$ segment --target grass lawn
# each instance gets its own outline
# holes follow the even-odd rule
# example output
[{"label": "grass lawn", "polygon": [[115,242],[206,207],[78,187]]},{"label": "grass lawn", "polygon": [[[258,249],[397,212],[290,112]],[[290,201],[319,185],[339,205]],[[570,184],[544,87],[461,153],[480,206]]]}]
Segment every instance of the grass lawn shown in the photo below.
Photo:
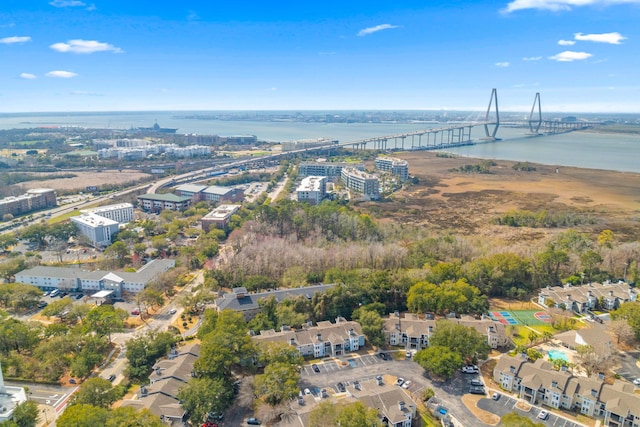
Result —
[{"label": "grass lawn", "polygon": [[66,214],[52,218],[48,220],[48,224],[50,225],[65,221],[72,217],[77,216],[81,214],[77,209]]}]

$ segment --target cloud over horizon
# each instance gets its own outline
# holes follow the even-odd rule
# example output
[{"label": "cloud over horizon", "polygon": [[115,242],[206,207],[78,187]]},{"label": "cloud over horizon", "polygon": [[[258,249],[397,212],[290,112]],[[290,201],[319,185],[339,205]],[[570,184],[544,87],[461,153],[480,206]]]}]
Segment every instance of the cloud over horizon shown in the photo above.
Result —
[{"label": "cloud over horizon", "polygon": [[358,32],[358,36],[364,36],[378,32],[384,30],[398,28],[398,26],[389,24],[382,24],[373,27],[369,27],[361,30]]},{"label": "cloud over horizon", "polygon": [[564,51],[553,56],[550,56],[549,59],[561,62],[571,62],[579,60],[584,60],[589,58],[593,56],[592,54],[585,52]]},{"label": "cloud over horizon", "polygon": [[35,79],[37,78],[36,75],[29,73],[21,73],[19,76],[20,78],[25,79]]},{"label": "cloud over horizon", "polygon": [[10,36],[12,37],[7,37],[0,39],[0,43],[3,44],[8,44],[23,43],[31,41],[31,37],[29,36]]},{"label": "cloud over horizon", "polygon": [[45,74],[45,76],[55,78],[72,78],[78,76],[78,74],[74,72],[61,70],[55,70],[49,72]]},{"label": "cloud over horizon", "polygon": [[52,0],[52,1],[48,3],[52,6],[60,8],[69,7],[82,7],[87,5],[83,2],[78,0]]},{"label": "cloud over horizon", "polygon": [[523,57],[522,59],[525,61],[538,61],[542,59],[542,56],[537,56],[535,57]]},{"label": "cloud over horizon", "polygon": [[557,44],[563,46],[568,46],[575,45],[576,42],[573,40],[558,40]]},{"label": "cloud over horizon", "polygon": [[606,6],[618,4],[640,4],[640,0],[515,0],[508,3],[506,7],[501,11],[508,13],[519,10],[533,9],[555,11],[568,11],[575,7],[596,5],[601,6]]},{"label": "cloud over horizon", "polygon": [[601,43],[616,44],[621,44],[622,40],[628,39],[617,32],[610,32],[612,33],[589,34],[575,33],[574,36],[575,40],[584,41],[589,41]]},{"label": "cloud over horizon", "polygon": [[496,65],[494,66],[505,68],[510,66],[510,63],[508,62],[498,62],[494,64]]},{"label": "cloud over horizon", "polygon": [[108,43],[105,43],[93,40],[73,39],[75,40],[70,40],[65,43],[61,42],[50,45],[50,48],[59,52],[65,53],[69,52],[79,54],[89,54],[99,52],[110,51],[114,53],[122,53],[123,50]]}]

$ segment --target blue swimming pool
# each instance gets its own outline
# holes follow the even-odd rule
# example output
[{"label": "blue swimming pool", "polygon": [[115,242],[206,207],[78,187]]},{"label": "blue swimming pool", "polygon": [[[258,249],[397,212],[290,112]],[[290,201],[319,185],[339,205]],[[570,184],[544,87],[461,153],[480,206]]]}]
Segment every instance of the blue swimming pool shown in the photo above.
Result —
[{"label": "blue swimming pool", "polygon": [[550,359],[553,360],[559,359],[563,360],[567,362],[569,361],[567,354],[563,351],[559,350],[549,350],[547,353]]}]

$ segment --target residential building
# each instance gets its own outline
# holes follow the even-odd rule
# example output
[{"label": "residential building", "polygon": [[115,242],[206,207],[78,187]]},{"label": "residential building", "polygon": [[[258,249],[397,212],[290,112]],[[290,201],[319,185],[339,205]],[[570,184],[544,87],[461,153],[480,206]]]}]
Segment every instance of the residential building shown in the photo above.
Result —
[{"label": "residential building", "polygon": [[128,223],[134,219],[134,214],[133,205],[130,203],[120,203],[118,204],[106,205],[91,209],[81,210],[81,213],[92,214],[100,216],[117,222],[120,224],[124,224]]},{"label": "residential building", "polygon": [[368,200],[374,200],[379,198],[380,194],[380,186],[378,178],[374,175],[349,167],[347,168],[343,168],[341,172],[341,179],[345,186],[347,188],[363,195],[364,198]]},{"label": "residential building", "polygon": [[[410,313],[406,313],[402,315],[398,313],[397,315],[390,315],[385,321],[384,332],[390,345],[397,346],[402,346],[408,349],[415,349],[419,350],[428,347],[430,336],[435,330],[439,321],[420,318],[417,314]],[[492,349],[505,347],[509,345],[510,341],[506,333],[504,325],[500,323],[487,318],[477,319],[470,316],[464,316],[461,318],[450,318],[445,320],[452,322],[468,327],[472,327],[487,338],[487,342]]]},{"label": "residential building", "polygon": [[202,229],[207,233],[213,228],[226,229],[230,219],[232,215],[236,213],[241,207],[241,205],[221,205],[216,208],[207,214],[201,219]]},{"label": "residential building", "polygon": [[57,202],[55,190],[42,188],[28,190],[25,194],[13,197],[13,196],[0,199],[0,218],[7,214],[10,214],[15,216],[38,210],[56,206]]},{"label": "residential building", "polygon": [[622,281],[614,282],[607,281],[602,283],[592,283],[573,286],[568,284],[562,287],[558,286],[554,287],[547,286],[539,291],[538,303],[545,306],[551,306],[562,307],[580,314],[596,308],[607,310],[612,310],[618,308],[622,303],[632,301],[637,301],[637,291],[628,284]]},{"label": "residential building", "polygon": [[14,409],[21,404],[27,401],[27,394],[24,387],[7,386],[4,382],[2,371],[0,365],[0,424],[13,419]]},{"label": "residential building", "polygon": [[386,172],[398,177],[401,182],[405,181],[409,178],[408,162],[404,160],[391,157],[377,157],[374,163],[376,168],[381,171]]},{"label": "residential building", "polygon": [[217,202],[228,202],[235,203],[240,202],[244,200],[244,193],[242,189],[238,188],[234,188],[218,186],[209,186],[203,190],[200,194],[200,200],[203,200]]},{"label": "residential building", "polygon": [[104,247],[108,246],[112,243],[111,236],[119,231],[119,222],[94,214],[83,214],[83,215],[70,218],[71,222],[78,228],[79,232],[89,240],[93,246]]},{"label": "residential building", "polygon": [[165,423],[169,425],[183,426],[188,414],[182,407],[178,398],[178,392],[180,388],[184,387],[193,375],[193,369],[195,362],[199,357],[200,349],[200,344],[189,344],[180,348],[172,348],[167,359],[160,360],[155,364],[149,377],[149,384],[141,386],[135,399],[125,399],[120,407],[132,407],[138,410],[145,408],[158,417]]},{"label": "residential building", "polygon": [[329,321],[318,322],[316,326],[308,326],[300,330],[294,330],[284,327],[279,331],[271,330],[261,331],[260,334],[251,337],[259,343],[276,342],[289,344],[296,347],[303,357],[311,357],[340,356],[347,352],[356,351],[365,346],[365,337],[359,323],[352,321],[347,321],[339,316],[334,324]]},{"label": "residential building", "polygon": [[215,306],[218,311],[228,309],[241,312],[246,322],[252,319],[262,310],[258,303],[260,299],[267,298],[273,296],[279,302],[287,298],[302,296],[310,300],[315,293],[319,292],[323,293],[336,284],[322,284],[298,288],[270,290],[265,292],[249,293],[246,288],[242,287],[234,288],[231,293],[225,293],[222,297],[215,300]]},{"label": "residential building", "polygon": [[602,327],[595,326],[590,328],[584,328],[577,330],[571,330],[554,335],[554,339],[560,341],[562,345],[575,351],[579,346],[588,345],[592,347],[600,359],[604,360],[612,355],[614,346],[611,338]]},{"label": "residential building", "polygon": [[522,356],[515,357],[503,354],[498,360],[493,373],[493,380],[506,390],[517,393],[519,397],[532,404],[541,404],[557,409],[573,410],[587,416],[601,418],[603,427],[640,427],[640,395],[635,394],[633,384],[615,380],[613,384],[604,383],[603,378],[594,378],[575,376],[564,367],[559,371],[553,370],[553,365],[549,362],[539,359],[532,363]]},{"label": "residential building", "polygon": [[137,197],[143,210],[149,212],[159,212],[166,209],[169,210],[175,210],[182,211],[191,205],[191,197],[178,196],[173,194],[145,194]]},{"label": "residential building", "polygon": [[77,268],[63,267],[38,266],[18,272],[15,276],[15,282],[29,284],[37,287],[44,291],[59,289],[69,291],[89,291],[112,290],[117,297],[121,296],[123,292],[137,293],[143,290],[146,285],[161,274],[175,266],[175,260],[165,259],[151,261],[135,272],[112,272],[100,270],[88,271]]},{"label": "residential building", "polygon": [[296,190],[297,200],[300,202],[307,202],[313,205],[317,205],[323,200],[326,195],[326,187],[327,177],[323,176],[310,176],[303,178],[300,184]]},{"label": "residential building", "polygon": [[175,191],[178,196],[191,198],[195,200],[200,200],[200,193],[208,187],[206,185],[194,184],[182,184],[175,187]]},{"label": "residential building", "polygon": [[298,168],[298,173],[300,177],[315,176],[326,176],[330,180],[340,179],[342,170],[344,168],[354,168],[358,170],[364,171],[364,164],[360,163],[349,163],[327,162],[322,162],[318,161],[316,162],[302,162]]}]

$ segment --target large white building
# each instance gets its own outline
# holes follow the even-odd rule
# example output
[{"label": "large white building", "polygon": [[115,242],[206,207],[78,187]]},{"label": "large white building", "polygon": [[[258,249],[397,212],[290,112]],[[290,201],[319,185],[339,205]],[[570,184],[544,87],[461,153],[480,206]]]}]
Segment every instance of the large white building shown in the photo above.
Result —
[{"label": "large white building", "polygon": [[326,176],[330,180],[340,179],[343,168],[353,168],[364,171],[364,164],[360,163],[332,162],[319,161],[314,162],[303,162],[299,165],[298,170],[299,176],[303,177],[310,176]]},{"label": "large white building", "polygon": [[90,271],[77,268],[63,267],[39,266],[24,270],[15,275],[15,282],[29,284],[37,287],[44,291],[59,289],[67,291],[95,291],[108,290],[113,291],[118,298],[123,292],[139,293],[151,281],[166,271],[175,266],[175,260],[163,259],[151,261],[135,272],[112,272],[100,270]]},{"label": "large white building", "polygon": [[134,214],[133,205],[130,203],[120,203],[118,204],[106,205],[91,209],[82,210],[81,213],[94,214],[115,221],[121,224],[126,224],[134,219]]},{"label": "large white building", "polygon": [[319,204],[323,200],[326,195],[326,187],[327,177],[323,176],[308,176],[310,177],[303,178],[299,186],[296,190],[297,200],[300,202],[307,202],[313,205]]},{"label": "large white building", "polygon": [[376,168],[381,171],[387,172],[399,178],[401,182],[405,181],[409,178],[408,162],[404,160],[391,157],[377,157],[374,163]]},{"label": "large white building", "polygon": [[208,233],[211,229],[213,227],[221,229],[226,229],[227,226],[232,215],[236,213],[241,207],[241,205],[220,205],[212,211],[205,215],[201,220],[202,227],[203,231]]},{"label": "large white building", "polygon": [[347,188],[363,195],[365,199],[370,200],[378,199],[380,195],[379,189],[380,185],[377,177],[362,171],[350,167],[348,168],[343,168],[341,172],[341,178],[346,188]]},{"label": "large white building", "polygon": [[20,387],[5,386],[1,368],[0,366],[0,423],[4,423],[4,422],[12,419],[15,408],[19,405],[27,401],[27,397],[25,389],[26,388]]},{"label": "large white building", "polygon": [[119,222],[94,214],[83,214],[83,215],[70,218],[81,234],[91,241],[91,244],[102,247],[109,246],[112,242],[112,236],[119,231]]}]

